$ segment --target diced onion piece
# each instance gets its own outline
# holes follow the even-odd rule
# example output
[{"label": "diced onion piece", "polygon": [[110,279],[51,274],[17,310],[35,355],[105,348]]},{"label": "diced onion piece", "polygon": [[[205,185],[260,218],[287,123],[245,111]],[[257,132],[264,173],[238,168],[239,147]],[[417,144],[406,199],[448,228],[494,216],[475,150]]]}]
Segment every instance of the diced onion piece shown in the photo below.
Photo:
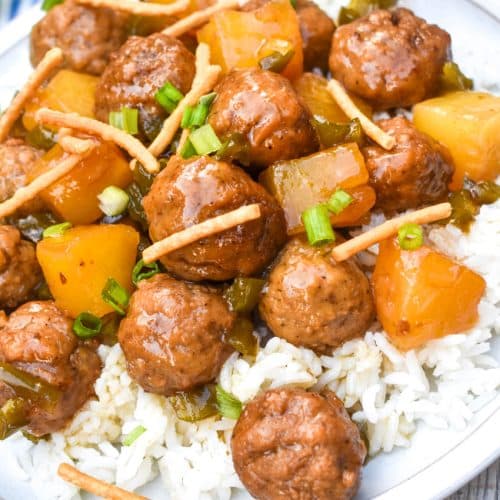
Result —
[{"label": "diced onion piece", "polygon": [[115,186],[107,186],[97,197],[100,203],[99,207],[102,212],[108,216],[115,216],[124,212],[128,206],[129,200],[129,195],[123,190]]},{"label": "diced onion piece", "polygon": [[327,205],[329,210],[335,214],[338,215],[343,212],[345,208],[346,208],[353,202],[354,198],[348,193],[342,189],[338,189],[330,198]]},{"label": "diced onion piece", "polygon": [[131,432],[126,435],[121,443],[125,446],[130,446],[147,430],[144,426],[140,425],[136,426]]},{"label": "diced onion piece", "polygon": [[48,227],[44,230],[42,234],[43,238],[53,238],[62,236],[64,233],[66,231],[72,227],[72,224],[69,222],[64,222],[58,224],[52,225]]},{"label": "diced onion piece", "polygon": [[415,250],[419,248],[423,243],[423,231],[421,226],[417,224],[413,223],[408,223],[399,228],[398,233],[398,242],[400,247],[404,250]]},{"label": "diced onion piece", "polygon": [[117,312],[122,315],[126,314],[125,310],[127,307],[130,299],[128,291],[124,288],[113,278],[109,278],[106,283],[102,291],[101,296],[104,301],[108,304]]},{"label": "diced onion piece", "polygon": [[217,385],[216,389],[217,407],[220,414],[224,417],[236,420],[238,419],[242,411],[242,403],[236,398],[231,394],[226,391],[219,385]]},{"label": "diced onion piece", "polygon": [[86,312],[81,312],[76,318],[73,324],[73,330],[76,335],[80,338],[86,339],[91,338],[99,334],[102,327],[102,323],[101,319],[94,315],[90,313]]},{"label": "diced onion piece", "polygon": [[325,205],[321,204],[305,210],[302,214],[302,219],[307,235],[309,243],[314,246],[318,246],[335,241],[335,235],[331,225],[328,209]]},{"label": "diced onion piece", "polygon": [[119,112],[109,112],[109,124],[132,135],[138,134],[138,110],[133,108],[122,107]]},{"label": "diced onion piece", "polygon": [[197,154],[202,155],[206,155],[217,151],[223,146],[210,124],[206,124],[192,132],[189,137],[189,140]]}]

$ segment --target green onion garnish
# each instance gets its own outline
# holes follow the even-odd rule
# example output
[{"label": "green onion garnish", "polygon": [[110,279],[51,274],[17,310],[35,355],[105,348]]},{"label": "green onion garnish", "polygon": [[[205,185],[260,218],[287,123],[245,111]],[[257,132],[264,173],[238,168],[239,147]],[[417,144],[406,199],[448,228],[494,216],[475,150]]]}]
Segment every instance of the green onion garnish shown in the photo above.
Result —
[{"label": "green onion garnish", "polygon": [[57,5],[62,3],[65,0],[44,0],[41,7],[42,9],[43,10],[47,12]]},{"label": "green onion garnish", "polygon": [[102,323],[101,319],[90,313],[86,312],[83,312],[77,316],[73,324],[73,330],[76,335],[80,338],[91,338],[99,334],[102,327]]},{"label": "green onion garnish", "polygon": [[409,223],[402,226],[398,231],[398,240],[400,247],[404,250],[414,250],[419,248],[423,243],[423,231],[421,226],[417,224],[413,223]]},{"label": "green onion garnish", "polygon": [[178,103],[182,100],[184,96],[174,85],[167,81],[164,86],[159,89],[155,94],[155,99],[167,112],[172,113],[176,108]]},{"label": "green onion garnish", "polygon": [[216,393],[217,407],[220,414],[224,417],[237,420],[242,412],[242,403],[236,398],[231,394],[226,391],[219,385],[216,385]]},{"label": "green onion garnish", "polygon": [[133,269],[132,274],[132,282],[136,285],[142,280],[147,279],[161,272],[158,263],[154,262],[147,264],[141,259],[136,264]]},{"label": "green onion garnish", "polygon": [[128,206],[129,200],[129,195],[123,190],[115,186],[107,186],[97,197],[100,203],[99,206],[102,212],[108,216],[115,216],[124,212]]},{"label": "green onion garnish", "polygon": [[345,191],[339,188],[330,198],[327,204],[328,209],[335,214],[338,215],[348,206],[354,201],[353,197]]},{"label": "green onion garnish", "polygon": [[133,444],[145,431],[146,433],[146,429],[143,425],[139,425],[136,427],[123,438],[122,443],[125,446],[129,446]]},{"label": "green onion garnish", "polygon": [[302,220],[304,224],[309,242],[311,245],[318,246],[335,241],[335,235],[330,222],[328,209],[325,205],[321,204],[305,210],[302,214]]},{"label": "green onion garnish", "polygon": [[66,231],[72,227],[72,224],[69,222],[64,222],[58,224],[52,225],[43,230],[42,234],[43,238],[53,238],[62,236]]},{"label": "green onion garnish", "polygon": [[221,143],[210,124],[207,124],[195,130],[190,134],[189,139],[193,147],[197,154],[202,155],[206,155],[217,151],[222,147]]},{"label": "green onion garnish", "polygon": [[191,126],[191,118],[194,110],[194,106],[186,106],[185,110],[184,110],[181,122],[181,127],[184,128],[190,128]]},{"label": "green onion garnish", "polygon": [[181,123],[181,128],[195,128],[200,127],[205,124],[211,105],[217,94],[214,91],[201,97],[197,105],[193,107],[194,106],[187,106],[184,112]]},{"label": "green onion garnish", "polygon": [[109,113],[109,124],[132,135],[137,134],[138,132],[138,110],[133,108],[122,107],[120,111],[114,111]]},{"label": "green onion garnish", "polygon": [[126,315],[125,309],[127,308],[129,301],[129,295],[128,291],[121,286],[114,278],[108,278],[108,279],[101,293],[102,299],[107,303],[117,312],[122,315]]},{"label": "green onion garnish", "polygon": [[185,142],[182,148],[181,147],[180,156],[184,159],[188,159],[197,154],[197,153],[192,144],[189,138],[185,141]]}]

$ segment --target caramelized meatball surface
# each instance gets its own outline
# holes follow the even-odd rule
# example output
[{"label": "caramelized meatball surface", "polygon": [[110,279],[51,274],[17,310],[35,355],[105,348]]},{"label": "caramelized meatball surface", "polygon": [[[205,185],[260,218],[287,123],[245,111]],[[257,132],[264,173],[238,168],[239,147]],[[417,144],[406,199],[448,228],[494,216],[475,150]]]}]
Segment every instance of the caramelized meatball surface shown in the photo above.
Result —
[{"label": "caramelized meatball surface", "polygon": [[166,168],[156,177],[150,191],[143,201],[144,208],[149,224],[149,232],[152,240],[157,241],[167,236],[210,218],[221,215],[244,205],[260,203],[261,217],[212,236],[200,240],[164,256],[160,260],[170,272],[181,278],[195,281],[204,280],[224,281],[239,275],[251,275],[259,272],[272,260],[286,240],[286,231],[283,211],[277,202],[262,186],[255,182],[241,169],[231,164],[208,157],[194,157],[185,161],[176,155],[169,160]]},{"label": "caramelized meatball surface", "polygon": [[231,444],[235,469],[241,480],[252,496],[261,500],[291,499],[344,500],[353,498],[359,487],[362,465],[366,455],[366,450],[357,427],[350,419],[341,401],[330,391],[320,394],[307,392],[297,388],[280,388],[265,392],[247,404],[234,429]]},{"label": "caramelized meatball surface", "polygon": [[109,60],[110,54],[121,46],[126,41],[129,15],[107,8],[96,8],[80,5],[75,2],[66,0],[65,2],[52,8],[33,28],[31,34],[31,61],[34,66],[38,64],[49,49],[56,47],[61,48],[64,54],[66,67],[76,71],[98,75],[103,72]]},{"label": "caramelized meatball surface", "polygon": [[436,203],[445,199],[448,193],[448,186],[451,181],[454,170],[452,158],[446,147],[425,134],[417,130],[412,123],[402,116],[378,121],[378,126],[396,139],[396,146],[388,152],[376,144],[365,146],[362,150],[370,177],[370,183],[376,192],[377,198],[376,206],[387,212],[403,210],[419,207],[423,205]]},{"label": "caramelized meatball surface", "polygon": [[1,225],[0,228],[0,308],[11,308],[15,307],[28,299],[32,291],[40,282],[42,275],[41,270],[36,257],[35,246],[30,242],[22,240],[19,230],[13,226]]},{"label": "caramelized meatball surface", "polygon": [[377,109],[384,109],[410,106],[434,94],[438,89],[442,68],[449,55],[451,39],[448,33],[435,25],[430,25],[407,9],[400,8],[392,10],[377,10],[366,16],[338,28],[333,35],[329,64],[332,75],[343,84],[347,90],[365,99]]},{"label": "caramelized meatball surface", "polygon": [[[100,359],[91,345],[81,343],[72,331],[73,321],[68,317],[51,301],[36,301],[26,303],[13,312],[0,332],[0,361],[10,364],[16,368],[40,379],[61,391],[61,397],[55,405],[45,406],[40,403],[31,403],[27,417],[29,431],[38,436],[59,430],[66,425],[76,412],[94,392],[93,385],[100,373],[101,365]],[[12,389],[4,383],[0,383],[0,405],[15,395]]]},{"label": "caramelized meatball surface", "polygon": [[96,90],[95,115],[98,119],[107,123],[110,111],[118,111],[123,107],[138,109],[139,113],[139,136],[142,140],[153,141],[168,113],[158,103],[155,98],[156,92],[168,82],[173,85],[185,95],[190,89],[195,73],[195,59],[193,54],[177,39],[158,32],[147,37],[131,36],[120,49],[111,55],[110,61],[102,75]]},{"label": "caramelized meatball surface", "polygon": [[215,89],[217,96],[212,105],[208,120],[222,142],[232,139],[239,145],[229,153],[229,157],[246,166],[250,166],[257,170],[262,169],[276,161],[297,158],[318,150],[318,139],[310,121],[311,115],[287,79],[278,74],[255,68],[240,70],[234,70],[222,78]]},{"label": "caramelized meatball surface", "polygon": [[230,331],[234,322],[234,315],[230,312],[226,302],[218,291],[210,287],[179,281],[164,274],[159,274],[149,279],[141,281],[136,292],[132,296],[127,315],[120,325],[118,338],[125,355],[130,376],[146,391],[166,395],[171,395],[178,391],[185,391],[213,380],[218,374],[223,364],[232,352],[232,348],[224,342],[224,338]]},{"label": "caramelized meatball surface", "polygon": [[273,333],[295,345],[307,347],[321,353],[328,353],[346,341],[363,335],[374,318],[374,304],[368,280],[352,258],[337,264],[331,255],[332,244],[318,247],[310,246],[303,235],[291,240],[283,250],[269,276],[268,286],[260,301],[259,312]]}]

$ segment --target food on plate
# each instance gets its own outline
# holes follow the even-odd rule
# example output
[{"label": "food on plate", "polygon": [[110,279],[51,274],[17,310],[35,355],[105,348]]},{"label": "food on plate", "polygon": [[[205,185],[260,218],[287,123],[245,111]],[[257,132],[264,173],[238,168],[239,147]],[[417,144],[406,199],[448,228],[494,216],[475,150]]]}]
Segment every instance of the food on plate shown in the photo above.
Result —
[{"label": "food on plate", "polygon": [[102,497],[144,499],[133,491],[161,475],[156,492],[173,500],[249,496],[262,500],[284,498],[352,499],[358,494],[366,458],[410,443],[417,424],[464,429],[474,412],[498,390],[498,361],[488,354],[490,338],[498,327],[499,117],[498,96],[472,90],[473,82],[450,56],[451,35],[390,0],[351,0],[334,20],[331,4],[323,0],[253,0],[241,6],[237,0],[122,0],[44,1],[48,14],[33,28],[31,40],[34,72],[0,116],[0,430],[0,454],[11,453],[39,497],[74,500],[82,489]]}]

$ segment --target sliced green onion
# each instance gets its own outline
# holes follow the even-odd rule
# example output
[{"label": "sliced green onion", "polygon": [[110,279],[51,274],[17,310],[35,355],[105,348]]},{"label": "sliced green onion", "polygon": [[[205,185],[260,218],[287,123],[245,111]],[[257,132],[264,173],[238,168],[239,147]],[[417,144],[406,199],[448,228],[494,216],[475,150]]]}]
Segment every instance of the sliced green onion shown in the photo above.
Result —
[{"label": "sliced green onion", "polygon": [[137,134],[138,132],[138,110],[133,108],[122,107],[120,111],[114,111],[109,113],[109,124],[132,135]]},{"label": "sliced green onion", "polygon": [[108,278],[108,279],[101,293],[102,299],[108,304],[117,312],[122,315],[126,315],[125,309],[127,308],[129,301],[129,295],[128,291],[121,286],[114,278]]},{"label": "sliced green onion", "polygon": [[338,215],[354,201],[353,197],[348,193],[342,189],[338,189],[330,198],[327,204],[328,209],[335,214]]},{"label": "sliced green onion", "polygon": [[100,203],[99,207],[102,212],[108,216],[115,216],[124,212],[127,208],[130,199],[128,194],[122,189],[115,186],[107,186],[97,197]]},{"label": "sliced green onion", "polygon": [[144,426],[140,425],[136,427],[123,438],[122,443],[125,446],[130,446],[147,430]]},{"label": "sliced green onion", "polygon": [[282,53],[278,51],[272,52],[270,55],[263,58],[259,61],[259,65],[261,69],[278,73],[282,72],[294,55],[295,52],[292,48],[285,53]]},{"label": "sliced green onion", "polygon": [[167,112],[172,113],[176,108],[178,103],[182,100],[184,96],[174,85],[167,81],[164,86],[159,89],[155,94],[155,99]]},{"label": "sliced green onion", "polygon": [[324,205],[320,204],[305,210],[302,214],[302,220],[304,224],[309,243],[312,245],[317,246],[335,241],[335,235],[330,222],[328,208]]},{"label": "sliced green onion", "polygon": [[91,338],[99,334],[102,327],[102,323],[101,319],[90,313],[86,312],[81,312],[76,318],[73,324],[73,330],[76,335],[81,338]]},{"label": "sliced green onion", "polygon": [[62,236],[66,231],[72,227],[72,224],[69,222],[63,222],[65,223],[61,223],[53,225],[52,225],[43,230],[42,234],[43,238],[53,238]]},{"label": "sliced green onion", "polygon": [[221,143],[210,124],[207,124],[195,130],[190,134],[189,139],[193,147],[197,154],[202,155],[206,155],[217,151],[222,147]]},{"label": "sliced green onion", "polygon": [[181,147],[180,156],[184,159],[188,159],[197,154],[197,153],[192,144],[189,138],[185,141],[185,142],[182,148]]},{"label": "sliced green onion", "polygon": [[132,274],[132,282],[136,285],[142,280],[147,279],[161,272],[158,263],[154,262],[147,264],[141,259],[136,264],[133,269]]},{"label": "sliced green onion", "polygon": [[42,9],[43,10],[47,12],[57,5],[62,3],[65,0],[44,0],[41,7]]},{"label": "sliced green onion", "polygon": [[423,243],[423,231],[421,226],[413,223],[409,223],[402,226],[398,231],[398,240],[400,247],[404,250],[414,250],[419,248]]},{"label": "sliced green onion", "polygon": [[221,415],[227,418],[233,419],[237,420],[242,412],[242,403],[236,398],[231,394],[226,391],[218,384],[216,387],[216,393],[217,407]]},{"label": "sliced green onion", "polygon": [[191,120],[194,109],[194,107],[192,106],[186,106],[185,110],[184,110],[181,122],[181,127],[184,128],[190,128],[192,123],[192,120]]}]

